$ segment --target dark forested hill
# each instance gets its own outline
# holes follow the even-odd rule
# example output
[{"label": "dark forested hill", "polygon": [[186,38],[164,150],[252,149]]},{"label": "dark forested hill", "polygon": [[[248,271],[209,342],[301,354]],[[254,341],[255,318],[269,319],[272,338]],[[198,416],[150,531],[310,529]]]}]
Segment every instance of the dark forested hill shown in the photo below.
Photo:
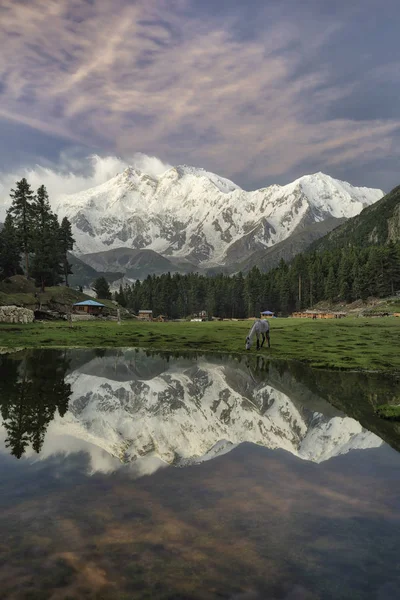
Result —
[{"label": "dark forested hill", "polygon": [[322,238],[312,243],[309,250],[330,250],[352,246],[363,247],[376,244],[379,245],[384,245],[390,242],[396,242],[400,241],[400,186],[398,186],[376,203],[366,208],[357,216],[349,219],[342,225],[332,231]]}]

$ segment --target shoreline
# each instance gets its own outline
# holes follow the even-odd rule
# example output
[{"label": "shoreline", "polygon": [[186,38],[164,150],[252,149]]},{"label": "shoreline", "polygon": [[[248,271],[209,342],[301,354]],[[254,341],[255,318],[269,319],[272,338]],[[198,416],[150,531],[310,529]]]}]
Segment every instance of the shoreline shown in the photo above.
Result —
[{"label": "shoreline", "polygon": [[111,322],[75,322],[72,328],[67,322],[50,321],[27,324],[0,324],[0,353],[7,353],[23,349],[70,348],[82,349],[99,348],[139,348],[149,351],[235,355],[243,358],[261,356],[267,359],[293,360],[317,369],[400,374],[400,320],[389,317],[377,319],[348,318],[339,320],[323,321],[288,319],[271,319],[271,348],[265,347],[257,351],[254,344],[250,351],[245,350],[245,338],[251,325],[248,321],[218,322],[151,322],[123,321],[121,325]]}]

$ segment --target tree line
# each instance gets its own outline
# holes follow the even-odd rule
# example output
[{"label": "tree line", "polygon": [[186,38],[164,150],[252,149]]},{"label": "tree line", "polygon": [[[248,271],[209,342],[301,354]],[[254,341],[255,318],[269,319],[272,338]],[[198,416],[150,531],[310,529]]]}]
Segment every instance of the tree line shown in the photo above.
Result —
[{"label": "tree line", "polygon": [[7,214],[0,236],[0,279],[23,273],[28,277],[34,278],[37,284],[42,287],[56,285],[64,281],[68,286],[68,275],[72,273],[71,266],[68,261],[68,252],[72,250],[74,241],[69,220],[65,217],[60,224],[56,215],[51,211],[48,194],[44,185],[40,186],[35,194],[27,180],[24,178],[16,183],[16,188],[12,189],[10,194],[12,202]]},{"label": "tree line", "polygon": [[172,318],[184,318],[204,310],[211,316],[226,318],[245,318],[259,315],[261,310],[270,310],[284,315],[310,307],[321,301],[338,302],[366,301],[368,297],[384,297],[392,295],[400,288],[400,244],[391,243],[384,246],[357,247],[299,254],[288,264],[282,259],[278,267],[264,274],[255,266],[246,274],[205,276],[195,273],[185,275],[168,273],[160,276],[149,276],[143,281],[137,281],[131,285],[121,286],[114,296],[116,301],[136,313],[141,309],[152,310],[155,315],[162,314]]}]

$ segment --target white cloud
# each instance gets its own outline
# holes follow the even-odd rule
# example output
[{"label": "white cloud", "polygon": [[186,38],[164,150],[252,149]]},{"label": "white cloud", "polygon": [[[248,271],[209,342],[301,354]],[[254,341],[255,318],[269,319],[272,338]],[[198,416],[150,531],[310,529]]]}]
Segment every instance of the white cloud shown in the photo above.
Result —
[{"label": "white cloud", "polygon": [[[87,474],[103,473],[108,474],[124,469],[128,477],[135,479],[155,473],[159,469],[168,467],[167,463],[154,456],[143,457],[127,465],[123,463],[99,446],[67,432],[68,428],[59,417],[49,425],[41,451],[38,455],[29,445],[24,454],[24,458],[34,463],[57,457],[62,461],[66,461],[68,457],[80,453],[86,453],[90,459]],[[0,425],[0,453],[8,455],[11,451],[5,446],[7,435],[4,425]]]},{"label": "white cloud", "polygon": [[136,168],[152,176],[158,177],[174,166],[163,162],[158,158],[154,156],[148,156],[142,153],[136,153],[133,158],[132,165]]},{"label": "white cloud", "polygon": [[108,156],[104,157],[93,155],[84,159],[77,158],[70,154],[66,153],[61,155],[59,163],[54,166],[46,166],[36,165],[32,167],[26,167],[14,172],[0,174],[0,221],[4,220],[6,211],[11,201],[9,194],[11,189],[15,187],[15,183],[24,176],[35,191],[42,183],[46,187],[52,204],[56,204],[59,197],[64,194],[73,194],[101,184],[118,174],[129,166],[133,166],[150,175],[159,176],[172,166],[163,162],[158,158],[140,153],[136,153],[131,160],[125,160],[116,156]]}]

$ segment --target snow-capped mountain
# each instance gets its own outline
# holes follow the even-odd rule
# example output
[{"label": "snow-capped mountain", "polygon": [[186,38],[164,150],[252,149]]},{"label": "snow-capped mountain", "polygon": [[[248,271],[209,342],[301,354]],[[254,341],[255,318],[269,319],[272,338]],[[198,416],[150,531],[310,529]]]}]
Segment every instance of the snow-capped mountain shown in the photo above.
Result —
[{"label": "snow-capped mountain", "polygon": [[179,165],[158,176],[150,175],[133,168],[129,168],[103,184],[81,193],[61,196],[55,208],[60,217],[67,216],[73,224],[73,232],[76,242],[74,253],[85,254],[123,247],[151,249],[163,255],[185,259],[202,266],[220,265],[235,261],[238,255],[243,259],[254,251],[269,247],[284,240],[300,228],[324,220],[328,217],[347,218],[357,215],[363,208],[379,200],[384,194],[381,190],[355,187],[320,173],[303,177],[285,186],[274,185],[251,192],[245,191],[232,182],[202,169]]},{"label": "snow-capped mountain", "polygon": [[247,368],[233,364],[221,364],[201,359],[196,364],[182,359],[168,361],[149,357],[137,368],[133,359],[108,356],[95,358],[67,376],[72,389],[68,412],[63,418],[57,417],[53,426],[59,433],[77,438],[105,451],[128,464],[143,458],[158,460],[177,466],[199,463],[226,452],[242,442],[252,442],[271,449],[281,448],[305,460],[320,462],[355,449],[371,448],[382,445],[382,440],[374,434],[363,429],[359,423],[327,405],[326,415],[302,404],[265,382],[255,383]]}]

